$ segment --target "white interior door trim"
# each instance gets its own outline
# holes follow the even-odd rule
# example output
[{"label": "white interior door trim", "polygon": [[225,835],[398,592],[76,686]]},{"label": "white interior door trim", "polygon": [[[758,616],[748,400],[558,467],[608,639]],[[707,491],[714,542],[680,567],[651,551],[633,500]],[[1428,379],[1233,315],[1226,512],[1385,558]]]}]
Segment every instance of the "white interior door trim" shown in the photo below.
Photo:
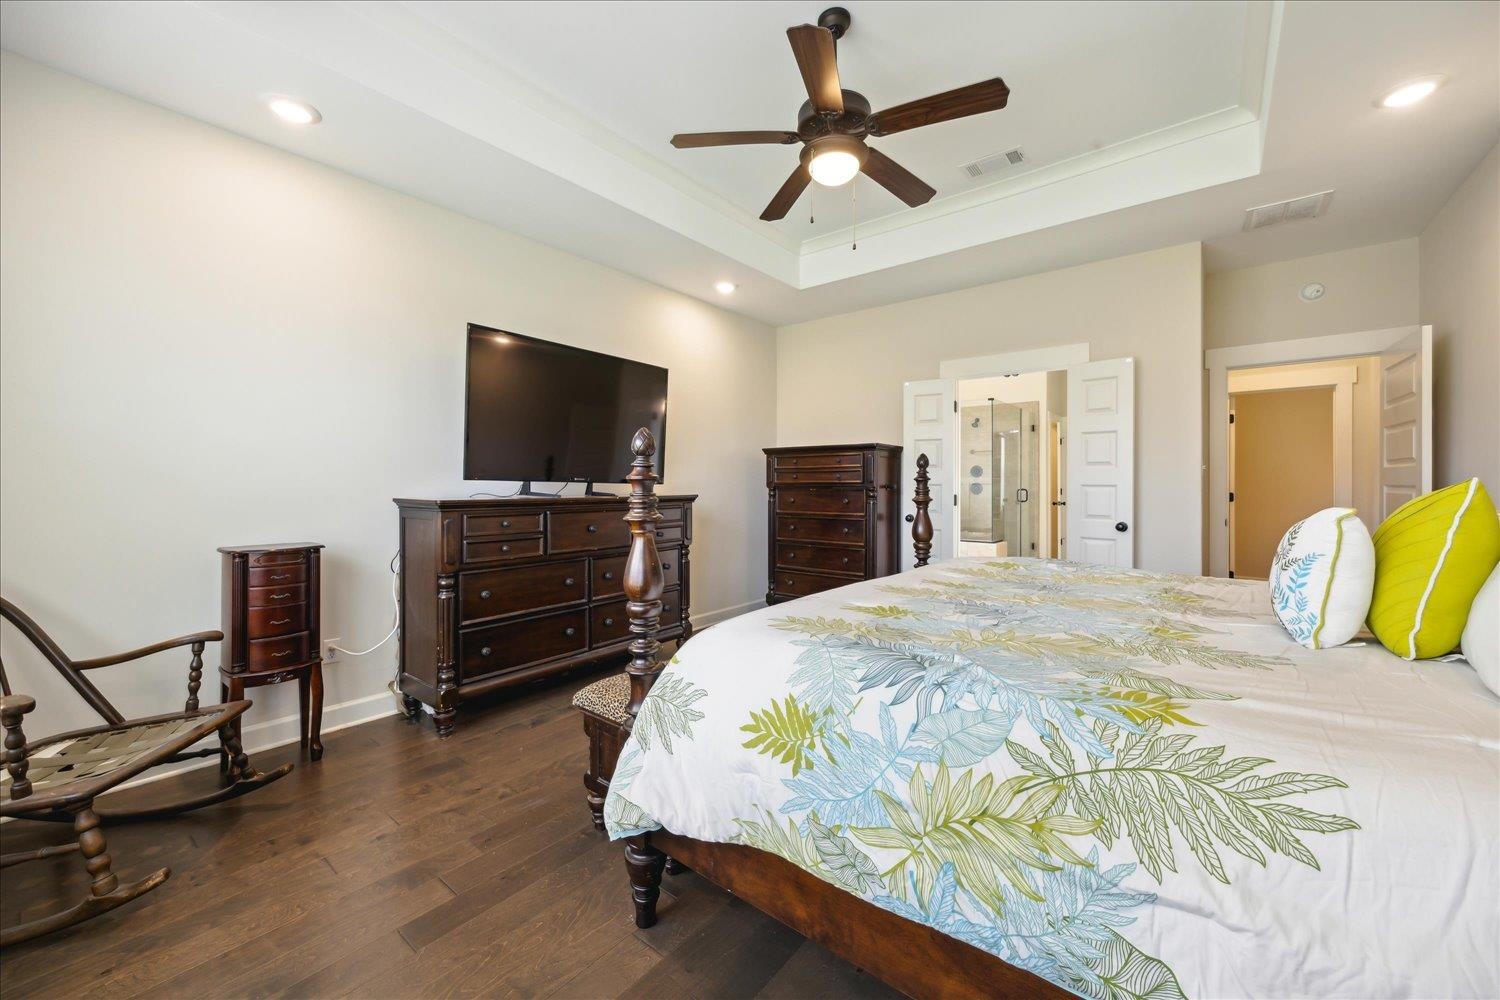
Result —
[{"label": "white interior door trim", "polygon": [[1281,372],[1273,370],[1233,370],[1229,372],[1228,392],[1232,395],[1303,388],[1333,387],[1333,419],[1334,505],[1339,506],[1353,506],[1353,387],[1358,383],[1358,365],[1333,363],[1325,367],[1295,372]]},{"label": "white interior door trim", "polygon": [[1075,364],[1085,363],[1090,360],[1090,350],[1088,342],[982,356],[941,361],[939,373],[941,378],[968,379],[1059,370]]},{"label": "white interior door trim", "polygon": [[1228,374],[1232,369],[1335,359],[1365,355],[1378,355],[1423,329],[1420,325],[1375,330],[1207,350],[1203,356],[1208,375],[1208,403],[1209,503],[1209,549],[1206,568],[1209,575],[1223,577],[1228,573],[1228,540],[1226,531],[1228,515]]}]

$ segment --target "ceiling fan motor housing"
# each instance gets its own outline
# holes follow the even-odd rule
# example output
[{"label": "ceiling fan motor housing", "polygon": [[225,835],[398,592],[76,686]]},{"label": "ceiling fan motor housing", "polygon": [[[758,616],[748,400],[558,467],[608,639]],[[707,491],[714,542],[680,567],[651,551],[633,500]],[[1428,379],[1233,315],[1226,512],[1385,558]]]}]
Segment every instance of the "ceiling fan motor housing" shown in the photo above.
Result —
[{"label": "ceiling fan motor housing", "polygon": [[799,109],[797,131],[799,138],[808,141],[819,136],[831,134],[864,135],[871,110],[870,102],[861,93],[841,88],[844,106],[843,115],[831,116],[817,112],[810,100],[804,101]]}]

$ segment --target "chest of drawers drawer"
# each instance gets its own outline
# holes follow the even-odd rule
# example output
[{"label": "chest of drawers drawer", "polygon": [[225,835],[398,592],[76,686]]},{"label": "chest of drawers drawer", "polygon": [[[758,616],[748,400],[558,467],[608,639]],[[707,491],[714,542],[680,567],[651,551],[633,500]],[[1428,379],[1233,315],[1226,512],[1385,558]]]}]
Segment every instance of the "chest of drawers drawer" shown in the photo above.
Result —
[{"label": "chest of drawers drawer", "polygon": [[787,543],[782,542],[776,545],[776,565],[781,568],[811,571],[827,571],[832,573],[863,575],[865,564],[864,549]]},{"label": "chest of drawers drawer", "polygon": [[588,612],[584,609],[577,609],[512,623],[466,630],[460,634],[460,669],[465,680],[519,667],[585,650],[588,646]]},{"label": "chest of drawers drawer", "polygon": [[843,451],[841,452],[809,452],[776,455],[772,459],[772,466],[774,470],[822,468],[863,468],[864,452],[856,451]]},{"label": "chest of drawers drawer", "polygon": [[775,519],[774,536],[778,541],[813,542],[853,545],[862,545],[864,537],[864,523],[863,519],[840,518],[794,517],[782,515]]},{"label": "chest of drawers drawer", "polygon": [[252,640],[286,635],[304,631],[307,627],[306,604],[297,604],[288,606],[252,608],[247,609],[245,631],[248,638]]},{"label": "chest of drawers drawer", "polygon": [[549,553],[557,553],[629,547],[630,538],[629,526],[616,511],[585,511],[581,512],[553,512],[549,518],[547,534]]},{"label": "chest of drawers drawer", "polygon": [[776,485],[821,484],[858,484],[864,481],[863,469],[855,468],[830,468],[776,469],[773,474],[773,480]]},{"label": "chest of drawers drawer", "polygon": [[251,567],[247,569],[247,582],[249,587],[273,587],[283,584],[306,583],[307,566],[302,563],[292,564]]},{"label": "chest of drawers drawer", "polygon": [[247,587],[247,609],[281,607],[305,602],[307,588],[304,583],[261,587]]},{"label": "chest of drawers drawer", "polygon": [[545,609],[583,601],[588,597],[588,563],[584,558],[543,564],[461,574],[459,585],[461,621],[465,623]]},{"label": "chest of drawers drawer", "polygon": [[308,637],[306,633],[295,635],[247,641],[247,667],[250,672],[274,671],[306,662],[310,658],[308,654]]},{"label": "chest of drawers drawer", "polygon": [[847,514],[862,514],[864,510],[864,490],[838,487],[794,487],[779,487],[776,492],[776,512],[781,513]]},{"label": "chest of drawers drawer", "polygon": [[773,576],[773,593],[780,598],[791,598],[802,597],[847,585],[853,582],[849,577],[844,577],[785,570],[777,568]]}]

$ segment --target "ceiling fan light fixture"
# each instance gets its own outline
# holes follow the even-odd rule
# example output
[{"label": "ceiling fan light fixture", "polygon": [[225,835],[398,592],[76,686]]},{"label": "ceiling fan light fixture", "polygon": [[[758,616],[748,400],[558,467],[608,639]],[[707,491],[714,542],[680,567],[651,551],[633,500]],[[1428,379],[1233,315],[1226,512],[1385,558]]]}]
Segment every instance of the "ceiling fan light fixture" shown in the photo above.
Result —
[{"label": "ceiling fan light fixture", "polygon": [[829,187],[839,187],[849,182],[860,172],[868,155],[868,148],[858,139],[848,136],[830,136],[810,142],[804,149],[808,171],[814,181],[821,185]]}]

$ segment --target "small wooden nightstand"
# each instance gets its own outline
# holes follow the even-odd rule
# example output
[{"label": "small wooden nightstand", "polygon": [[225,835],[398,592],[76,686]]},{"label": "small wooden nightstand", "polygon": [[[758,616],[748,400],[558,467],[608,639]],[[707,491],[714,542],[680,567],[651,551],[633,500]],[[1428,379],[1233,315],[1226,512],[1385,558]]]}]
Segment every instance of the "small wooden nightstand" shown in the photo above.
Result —
[{"label": "small wooden nightstand", "polygon": [[[301,748],[316,762],[323,753],[320,737],[323,696],[319,623],[320,544],[285,545],[219,548],[222,555],[223,660],[219,670],[224,701],[242,700],[246,689],[294,679],[298,680],[301,723]],[[238,736],[239,719],[233,723]]]}]

